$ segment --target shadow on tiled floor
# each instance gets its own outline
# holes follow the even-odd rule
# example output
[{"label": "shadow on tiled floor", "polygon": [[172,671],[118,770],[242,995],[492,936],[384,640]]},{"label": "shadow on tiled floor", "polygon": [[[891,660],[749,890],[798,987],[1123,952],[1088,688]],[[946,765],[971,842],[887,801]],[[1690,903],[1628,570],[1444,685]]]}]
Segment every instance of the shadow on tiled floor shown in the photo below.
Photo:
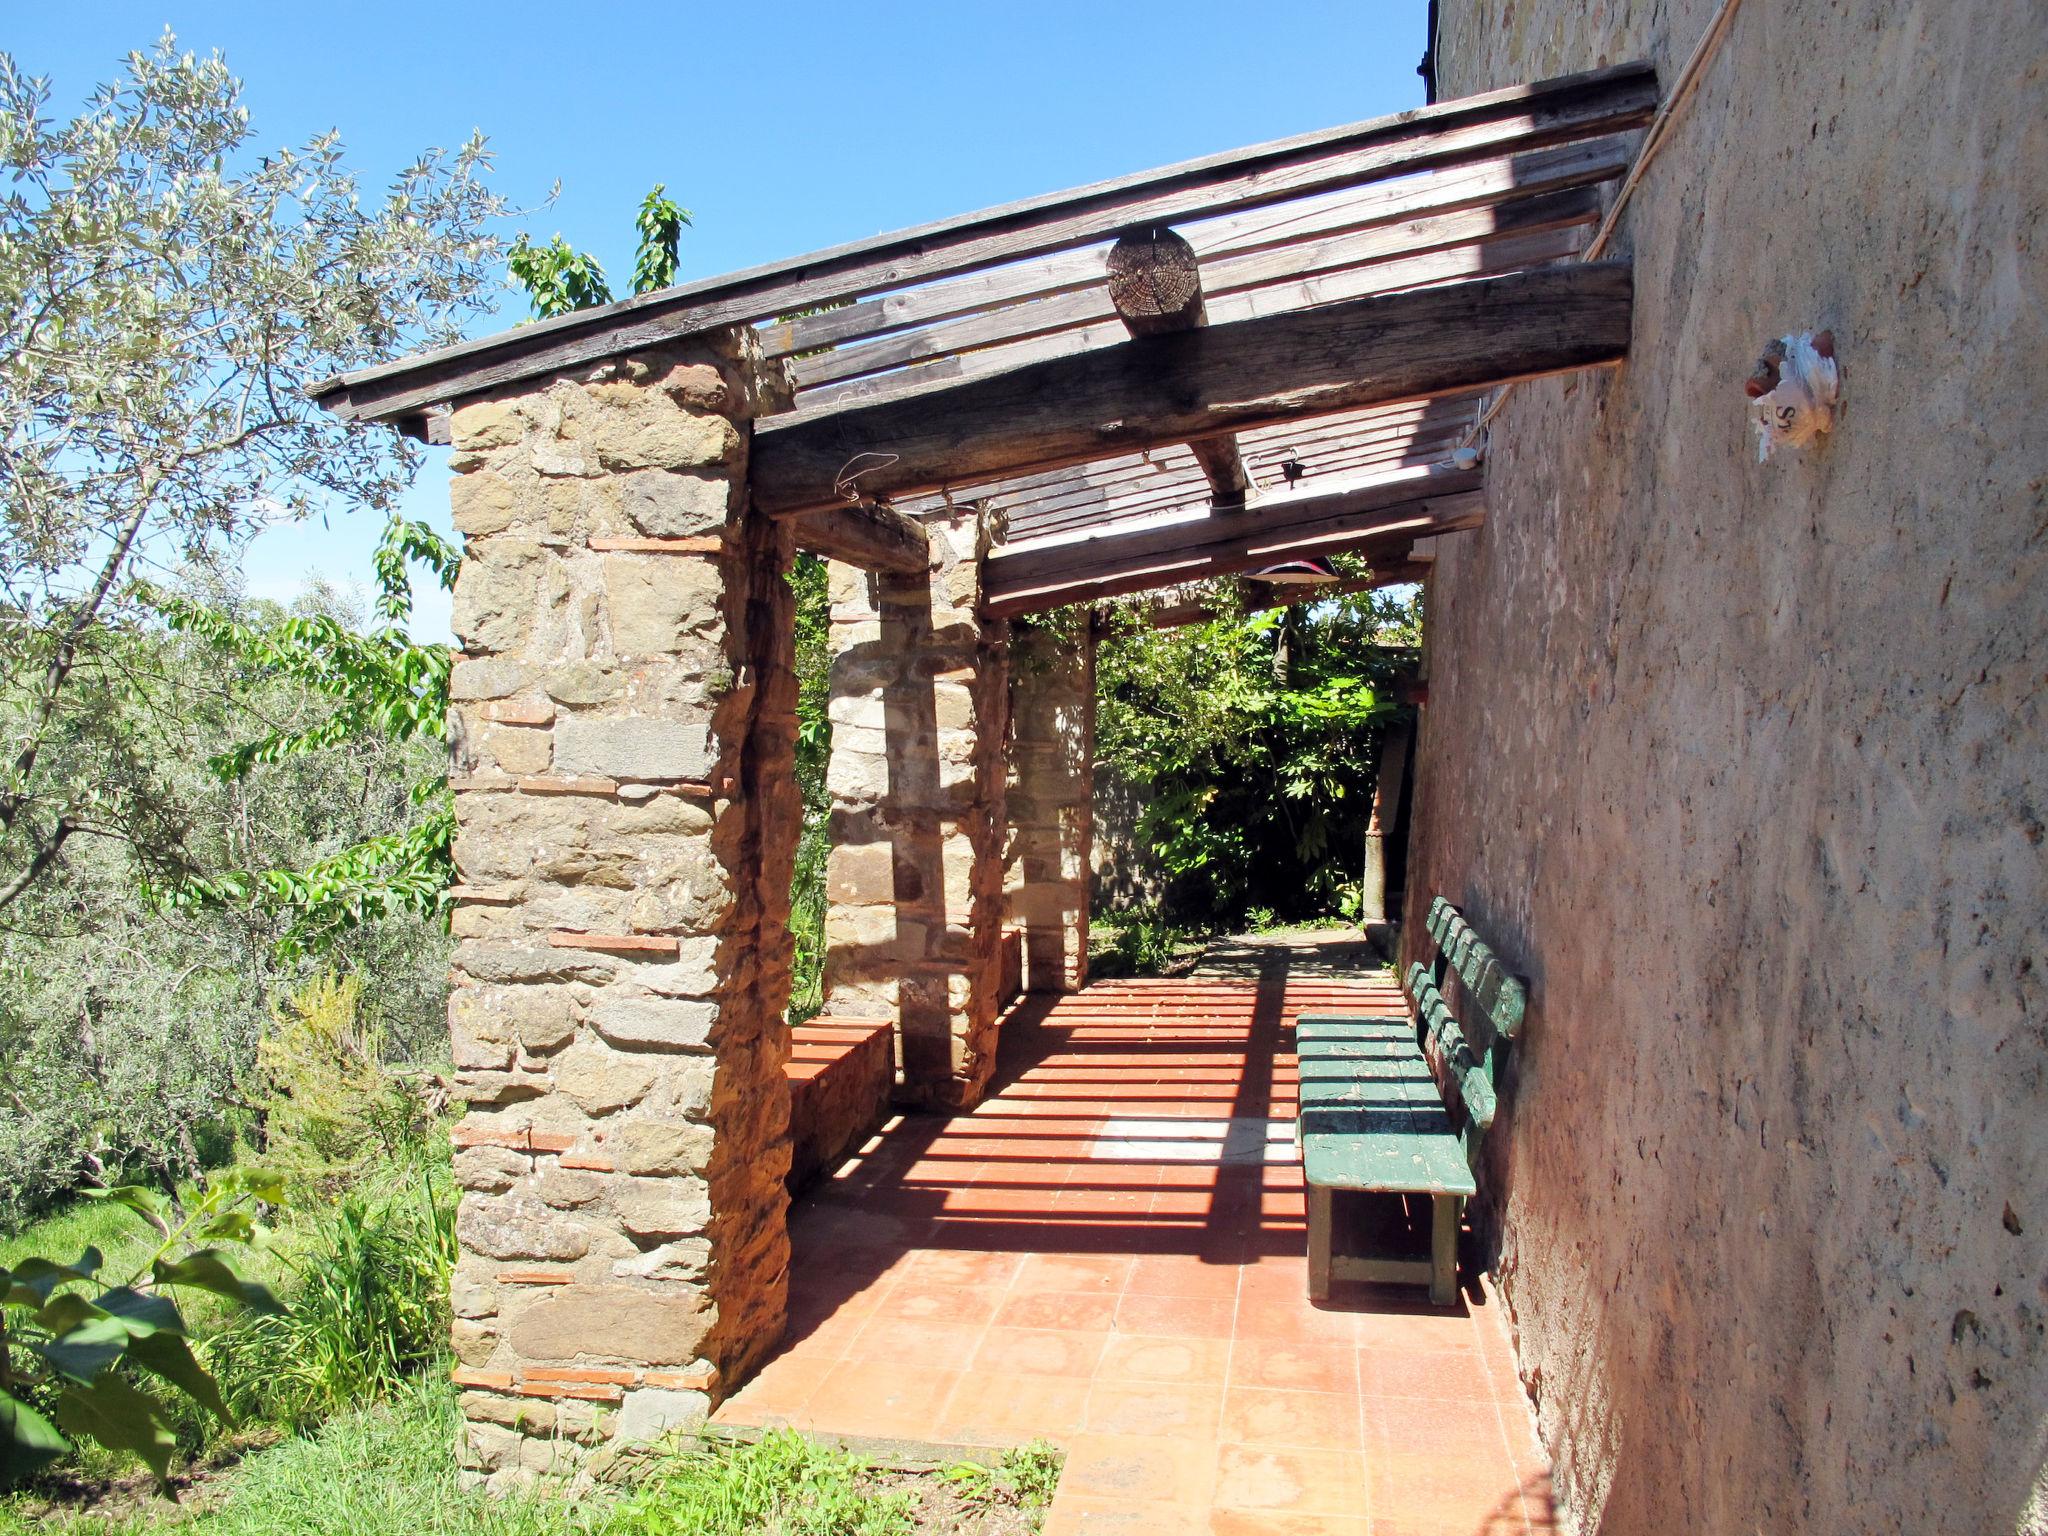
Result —
[{"label": "shadow on tiled floor", "polygon": [[1547,1475],[1496,1306],[1477,1285],[1455,1309],[1431,1309],[1419,1291],[1344,1287],[1322,1308],[1306,1301],[1303,1187],[1291,1140],[1295,1085],[1291,1022],[1301,1010],[1398,1011],[1402,1000],[1387,977],[1290,976],[1286,956],[1274,955],[1254,978],[1102,982],[1068,998],[1026,1001],[1006,1023],[998,1088],[970,1115],[898,1119],[837,1176],[793,1209],[792,1323],[782,1349],[718,1414],[728,1424],[784,1423],[821,1433],[981,1445],[1051,1438],[1069,1451],[1047,1536],[1070,1532],[1497,1533],[1552,1530]]}]

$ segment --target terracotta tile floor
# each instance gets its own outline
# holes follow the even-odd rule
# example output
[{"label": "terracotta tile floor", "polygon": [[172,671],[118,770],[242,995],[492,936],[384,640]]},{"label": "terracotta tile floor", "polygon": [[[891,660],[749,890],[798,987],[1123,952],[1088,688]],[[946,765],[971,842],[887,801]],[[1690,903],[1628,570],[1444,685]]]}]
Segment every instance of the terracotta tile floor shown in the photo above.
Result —
[{"label": "terracotta tile floor", "polygon": [[1279,957],[1257,979],[1109,981],[1054,1001],[1026,1001],[1006,1023],[998,1089],[970,1115],[901,1118],[793,1211],[792,1324],[783,1348],[718,1414],[728,1424],[786,1423],[813,1432],[958,1444],[1014,1444],[1044,1435],[1069,1451],[1048,1532],[1484,1534],[1553,1530],[1547,1477],[1496,1305],[1476,1286],[1455,1309],[1430,1309],[1420,1290],[1344,1287],[1321,1309],[1305,1300],[1303,1185],[1292,1147],[1292,1019],[1304,1009],[1399,1009],[1390,980],[1293,976]]}]

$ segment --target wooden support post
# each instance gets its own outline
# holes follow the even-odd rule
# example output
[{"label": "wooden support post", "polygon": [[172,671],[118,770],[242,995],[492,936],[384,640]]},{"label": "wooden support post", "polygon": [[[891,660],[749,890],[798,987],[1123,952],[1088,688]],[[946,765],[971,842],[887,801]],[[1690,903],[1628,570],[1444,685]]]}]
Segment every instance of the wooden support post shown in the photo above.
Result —
[{"label": "wooden support post", "polygon": [[1461,1197],[1453,1194],[1433,1195],[1432,1250],[1430,1298],[1433,1305],[1450,1306],[1456,1302],[1458,1291],[1457,1242]]},{"label": "wooden support post", "polygon": [[1328,1186],[1308,1185],[1306,1189],[1308,1226],[1307,1246],[1309,1299],[1315,1303],[1327,1300],[1331,1290],[1333,1247],[1332,1192]]},{"label": "wooden support post", "polygon": [[[1170,228],[1156,227],[1125,234],[1113,245],[1106,258],[1110,298],[1121,321],[1135,338],[1189,330],[1207,324],[1199,265],[1192,245]],[[1252,488],[1234,435],[1191,441],[1187,444],[1211,485],[1213,507],[1219,511],[1242,510]]]}]

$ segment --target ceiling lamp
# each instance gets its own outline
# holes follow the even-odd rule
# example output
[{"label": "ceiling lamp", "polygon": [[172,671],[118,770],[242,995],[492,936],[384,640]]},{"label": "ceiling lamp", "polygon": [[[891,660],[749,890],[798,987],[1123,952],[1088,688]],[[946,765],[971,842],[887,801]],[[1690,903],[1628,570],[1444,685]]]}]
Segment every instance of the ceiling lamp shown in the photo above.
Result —
[{"label": "ceiling lamp", "polygon": [[1287,561],[1252,573],[1251,579],[1275,585],[1293,585],[1306,586],[1332,583],[1338,578],[1328,562],[1321,558],[1312,557]]},{"label": "ceiling lamp", "polygon": [[[1333,583],[1337,578],[1334,570],[1325,559],[1310,557],[1287,561],[1253,572],[1250,579],[1275,585],[1310,586]],[[1292,453],[1279,466],[1288,487],[1293,488],[1308,471],[1297,454]]]}]

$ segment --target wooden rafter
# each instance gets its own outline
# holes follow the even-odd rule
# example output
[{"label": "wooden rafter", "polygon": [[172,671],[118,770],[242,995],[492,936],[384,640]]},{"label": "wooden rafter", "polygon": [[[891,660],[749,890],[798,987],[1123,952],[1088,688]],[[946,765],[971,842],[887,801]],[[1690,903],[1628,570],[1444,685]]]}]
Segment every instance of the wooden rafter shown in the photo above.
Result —
[{"label": "wooden rafter", "polygon": [[1066,543],[990,555],[984,566],[983,606],[993,616],[1011,616],[1251,570],[1303,557],[1358,549],[1384,560],[1405,560],[1414,540],[1477,526],[1485,517],[1481,470],[1436,466],[1380,475],[1343,488],[1271,498],[1244,514],[1220,514]]},{"label": "wooden rafter", "polygon": [[[1244,591],[1232,612],[1255,613],[1325,601],[1340,596],[1423,582],[1430,573],[1434,556],[1423,554],[1377,561],[1365,576],[1316,585]],[[1170,629],[1217,619],[1223,612],[1213,602],[1198,597],[1156,601],[1146,606],[1141,617],[1152,629]],[[1239,585],[1254,590],[1261,584],[1247,581]]]},{"label": "wooden rafter", "polygon": [[[1313,199],[1195,223],[1184,231],[1203,263],[1227,269],[1207,279],[1213,292],[1229,291],[1265,272],[1288,272],[1291,252],[1316,251],[1369,232],[1393,229],[1447,215],[1478,216],[1537,195],[1593,186],[1623,175],[1630,158],[1626,135],[1612,135],[1549,149],[1512,153],[1477,163],[1430,171],[1391,185],[1368,185]],[[1104,274],[1101,250],[1086,248],[997,267],[764,326],[760,336],[768,356],[809,355],[798,367],[799,379],[823,373],[827,359],[842,359],[867,372],[873,362],[892,367],[937,353],[920,341],[878,352],[863,343],[915,329],[930,337],[939,321],[1036,309],[1036,322],[1067,319],[1032,303],[1083,290],[1098,291]],[[1248,259],[1262,256],[1267,262],[1253,267]]]},{"label": "wooden rafter", "polygon": [[[1120,238],[1109,252],[1107,293],[1113,312],[1131,336],[1159,336],[1194,329],[1207,323],[1202,275],[1193,248],[1175,232],[1162,228]],[[1252,487],[1234,437],[1227,434],[1191,441],[1186,445],[1208,481],[1212,503],[1219,508],[1242,508]]]},{"label": "wooden rafter", "polygon": [[[1417,258],[1595,224],[1600,216],[1600,200],[1594,187],[1572,188],[1335,237],[1302,239],[1299,244],[1202,262],[1199,278],[1209,320],[1229,319],[1259,311],[1262,290],[1275,289],[1288,300],[1310,291],[1309,280],[1323,276],[1328,298],[1351,297],[1427,279],[1431,272],[1470,277],[1478,266],[1504,267],[1502,254],[1422,263]],[[795,382],[805,391],[956,355],[978,352],[1094,327],[1092,334],[1115,334],[1106,329],[1121,318],[1101,280],[1101,258],[1089,252],[1097,270],[1091,286],[886,336],[866,345],[840,347],[794,363]],[[1543,261],[1567,242],[1523,239],[1508,247],[1505,258],[1525,266],[1533,252]]]},{"label": "wooden rafter", "polygon": [[[1261,496],[1285,488],[1313,489],[1333,476],[1445,460],[1476,418],[1477,400],[1455,397],[1339,415],[1307,423],[1287,423],[1243,435],[1243,461]],[[1206,481],[1191,456],[1171,447],[1147,458],[1135,455],[979,488],[968,494],[1003,511],[1009,543],[1075,535],[1092,529],[1201,507]]]},{"label": "wooden rafter", "polygon": [[[1420,454],[1437,434],[1467,430],[1478,413],[1477,395],[1456,395],[1350,411],[1305,422],[1287,421],[1242,435],[1247,466],[1262,487],[1277,488],[1285,481],[1279,467],[1290,460],[1305,461],[1320,471],[1343,455],[1389,453],[1400,457],[1412,443]],[[1152,497],[1167,503],[1185,501],[1202,485],[1198,467],[1184,449],[1169,448],[1155,452],[1127,454],[1072,467],[1007,478],[953,490],[956,498],[989,501],[1002,507],[1011,521],[1013,542],[1020,523],[1028,523],[1034,537],[1043,524],[1068,511],[1108,501],[1118,515]],[[906,498],[902,508],[916,512],[941,504],[941,498]]]},{"label": "wooden rafter", "polygon": [[[1358,268],[1221,295],[1209,309],[1211,322],[1239,320],[1320,304],[1516,272],[1574,257],[1579,251],[1584,224],[1465,245]],[[999,347],[950,352],[913,367],[811,387],[800,394],[795,415],[910,396],[935,387],[1049,358],[1072,356],[1122,342],[1129,335],[1118,320],[1111,320],[1035,336]]]},{"label": "wooden rafter", "polygon": [[755,429],[751,480],[756,506],[786,516],[832,506],[846,465],[867,455],[862,493],[881,498],[1078,463],[1162,444],[1619,361],[1627,351],[1632,289],[1625,264],[1598,263],[1557,267],[1323,306],[1124,343],[1075,357],[1033,364],[930,393],[818,415],[765,419]]},{"label": "wooden rafter", "polygon": [[1138,223],[1184,223],[1638,128],[1656,108],[1656,79],[1648,65],[1634,64],[1468,98],[1107,181],[583,311],[393,363],[346,373],[314,387],[313,396],[344,418],[399,423],[418,431],[421,415],[434,405],[590,364],[687,334],[746,323],[1091,244]]}]

